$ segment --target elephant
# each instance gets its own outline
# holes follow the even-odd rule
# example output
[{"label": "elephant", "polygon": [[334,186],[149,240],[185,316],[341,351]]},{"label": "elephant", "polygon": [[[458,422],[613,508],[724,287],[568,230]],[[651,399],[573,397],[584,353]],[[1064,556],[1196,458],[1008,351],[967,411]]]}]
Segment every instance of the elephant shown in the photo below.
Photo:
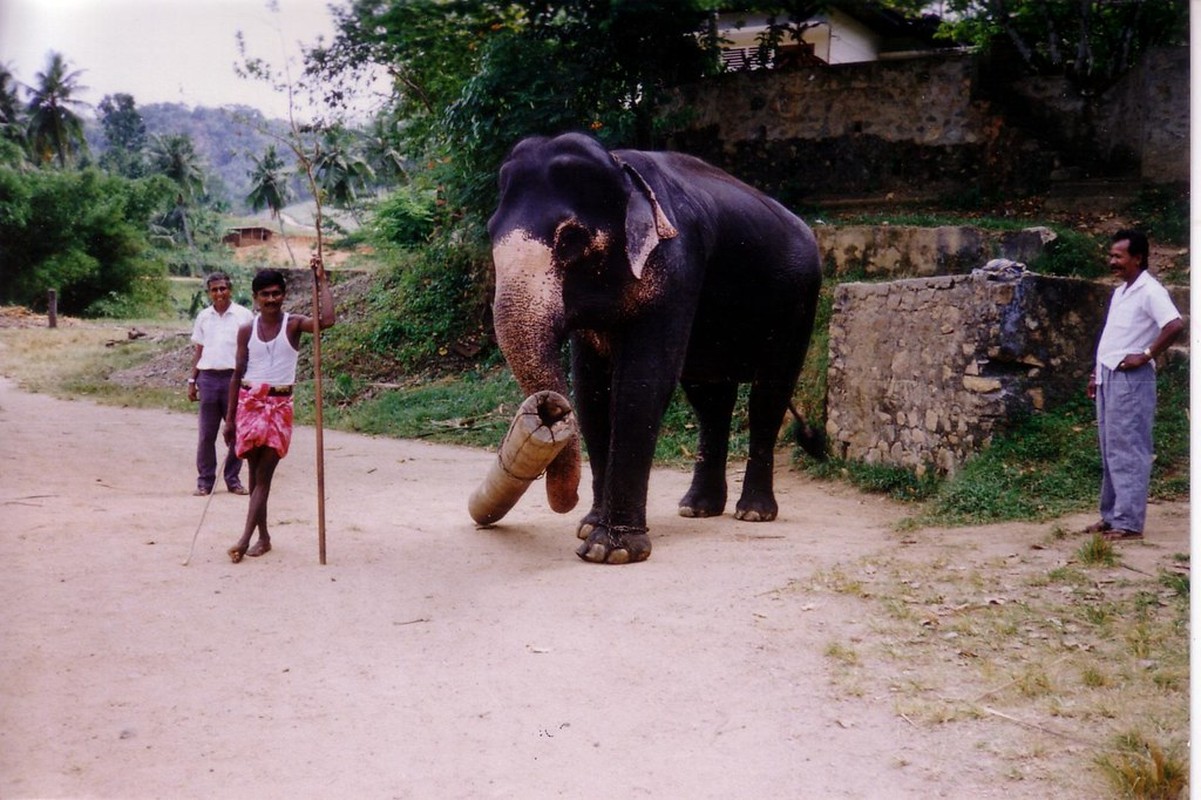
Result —
[{"label": "elephant", "polygon": [[[680,515],[699,518],[723,515],[727,500],[726,471],[730,429],[739,383],[749,383],[749,454],[735,518],[750,521],[775,520],[779,509],[773,492],[774,447],[787,410],[797,416],[800,445],[816,456],[824,455],[824,436],[805,425],[791,401],[810,340],[822,278],[819,252],[812,229],[780,203],[702,160],[676,151],[609,150],[590,134],[567,133],[552,137],[532,136],[515,144],[499,169],[499,204],[488,222],[495,273],[493,322],[497,343],[521,389],[528,395],[546,389],[569,395],[562,346],[569,339],[573,404],[592,470],[592,506],[579,523],[577,555],[588,562],[621,564],[643,561],[652,553],[646,517],[648,482],[661,421],[678,383],[697,416],[698,442],[691,484],[679,505]],[[575,441],[545,469],[549,507],[564,514],[577,505],[582,455]]]}]

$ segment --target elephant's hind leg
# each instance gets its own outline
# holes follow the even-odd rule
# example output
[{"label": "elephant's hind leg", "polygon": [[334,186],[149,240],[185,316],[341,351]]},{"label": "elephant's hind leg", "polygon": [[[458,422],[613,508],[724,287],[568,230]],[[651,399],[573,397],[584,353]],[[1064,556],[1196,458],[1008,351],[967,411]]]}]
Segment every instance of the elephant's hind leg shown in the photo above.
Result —
[{"label": "elephant's hind leg", "polygon": [[737,383],[697,383],[685,381],[681,385],[698,418],[698,446],[691,486],[679,503],[679,515],[686,517],[697,518],[719,516],[724,512],[727,499],[726,468],[729,445],[729,433],[733,409],[737,395]]},{"label": "elephant's hind leg", "polygon": [[755,522],[771,521],[777,518],[778,508],[773,486],[774,452],[777,437],[793,388],[793,382],[756,382],[752,388],[749,405],[749,451],[742,493],[736,507],[735,517],[740,520]]}]

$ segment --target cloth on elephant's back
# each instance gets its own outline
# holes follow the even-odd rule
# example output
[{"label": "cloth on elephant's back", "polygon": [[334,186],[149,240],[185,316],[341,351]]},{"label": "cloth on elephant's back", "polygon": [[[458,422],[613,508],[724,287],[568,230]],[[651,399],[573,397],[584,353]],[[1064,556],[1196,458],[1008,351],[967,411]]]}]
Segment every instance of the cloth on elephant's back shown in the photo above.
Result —
[{"label": "cloth on elephant's back", "polygon": [[575,416],[567,399],[554,391],[541,391],[527,397],[521,405],[498,450],[497,457],[485,478],[469,498],[468,511],[478,525],[489,525],[495,523],[511,510],[533,481],[539,477],[558,454],[577,434]]}]

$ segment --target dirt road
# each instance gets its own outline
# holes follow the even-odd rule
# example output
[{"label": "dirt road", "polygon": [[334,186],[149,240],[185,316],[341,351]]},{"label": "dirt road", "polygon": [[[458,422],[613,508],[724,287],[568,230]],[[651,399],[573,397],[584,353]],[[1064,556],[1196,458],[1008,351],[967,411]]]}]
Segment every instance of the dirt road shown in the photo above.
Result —
[{"label": "dirt road", "polygon": [[[872,680],[872,663],[858,665],[863,679],[848,685],[837,648],[873,638],[872,605],[852,592],[820,591],[818,576],[853,570],[875,555],[905,548],[911,558],[956,558],[981,563],[1046,540],[1046,523],[899,534],[891,526],[905,510],[887,501],[781,469],[777,523],[682,519],[673,512],[687,475],[656,470],[648,506],[655,552],[647,563],[622,567],[588,565],[574,556],[576,515],[554,515],[538,484],[497,528],[477,531],[466,512],[467,498],[493,457],[484,452],[326,432],[328,566],[317,565],[313,431],[301,428],[276,477],[271,506],[274,552],[233,566],[225,554],[244,521],[245,497],[214,495],[190,565],[182,566],[206,500],[192,496],[194,419],[188,415],[105,407],[26,394],[0,379],[0,556],[8,573],[0,586],[0,797],[760,798],[1028,798],[1096,796],[1098,776],[1057,766],[1089,763],[1080,745],[990,716],[931,725],[898,712],[887,681]],[[1149,569],[1167,553],[1187,548],[1187,504],[1153,506],[1151,526],[1167,539],[1131,552]],[[1064,553],[1040,548],[1027,557],[1044,572]],[[965,673],[952,666],[940,682]]]}]

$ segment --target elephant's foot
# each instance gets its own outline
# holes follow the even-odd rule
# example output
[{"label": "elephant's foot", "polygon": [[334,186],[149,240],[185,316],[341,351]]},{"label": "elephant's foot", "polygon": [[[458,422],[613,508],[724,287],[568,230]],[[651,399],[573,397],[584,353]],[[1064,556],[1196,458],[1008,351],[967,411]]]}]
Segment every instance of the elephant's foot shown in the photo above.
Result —
[{"label": "elephant's foot", "polygon": [[601,515],[598,510],[593,509],[581,519],[576,532],[577,538],[583,540],[588,538],[594,529],[600,525]]},{"label": "elephant's foot", "polygon": [[640,562],[646,560],[651,554],[651,542],[645,528],[619,527],[609,528],[602,525],[595,525],[590,529],[576,553],[581,559],[594,563],[621,564]]},{"label": "elephant's foot", "polygon": [[704,518],[721,516],[724,512],[725,503],[709,503],[691,500],[688,496],[681,500],[678,508],[678,512],[680,516],[691,518]]},{"label": "elephant's foot", "polygon": [[742,521],[763,522],[775,520],[778,514],[778,506],[772,494],[766,493],[749,494],[744,493],[736,506],[735,518]]},{"label": "elephant's foot", "polygon": [[727,499],[724,481],[721,486],[707,488],[702,485],[698,487],[696,480],[679,503],[678,512],[680,516],[692,518],[703,518],[721,516],[724,512]]}]

